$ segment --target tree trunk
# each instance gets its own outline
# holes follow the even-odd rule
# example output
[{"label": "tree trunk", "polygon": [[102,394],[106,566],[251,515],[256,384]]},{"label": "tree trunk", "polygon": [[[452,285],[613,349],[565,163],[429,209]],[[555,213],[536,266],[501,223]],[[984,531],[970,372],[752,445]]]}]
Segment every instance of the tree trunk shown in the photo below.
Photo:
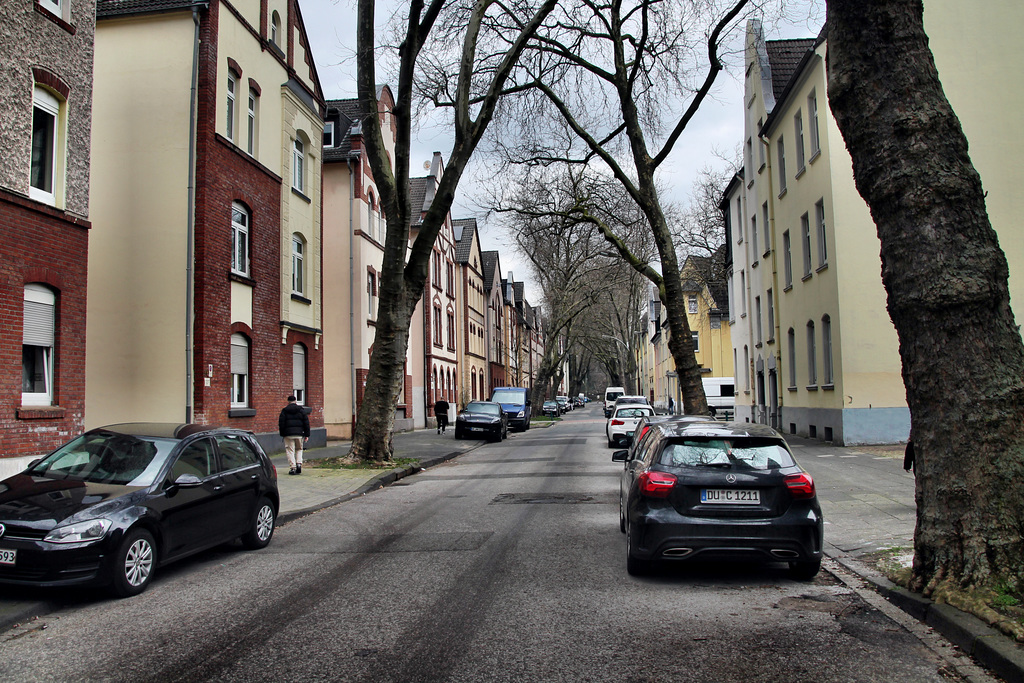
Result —
[{"label": "tree trunk", "polygon": [[856,185],[871,210],[881,244],[882,274],[888,309],[898,335],[916,458],[917,521],[912,587],[938,598],[948,589],[973,587],[1004,579],[1019,589],[1024,575],[1024,349],[1009,303],[1007,264],[987,215],[981,181],[969,158],[967,140],[943,92],[925,34],[921,0],[827,0],[829,103],[852,158]]}]

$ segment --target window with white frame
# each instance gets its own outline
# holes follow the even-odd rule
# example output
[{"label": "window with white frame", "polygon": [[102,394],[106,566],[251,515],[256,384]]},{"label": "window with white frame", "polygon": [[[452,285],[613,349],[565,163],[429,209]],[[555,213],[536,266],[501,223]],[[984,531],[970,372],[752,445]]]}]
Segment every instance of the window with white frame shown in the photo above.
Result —
[{"label": "window with white frame", "polygon": [[234,408],[244,408],[249,406],[250,387],[249,376],[249,366],[250,352],[249,341],[244,335],[234,332],[231,336],[230,366],[232,378],[230,405]]},{"label": "window with white frame", "polygon": [[806,339],[807,343],[808,379],[808,386],[817,385],[816,356],[815,326],[813,321],[808,321],[807,326],[807,335]]},{"label": "window with white frame", "polygon": [[819,126],[816,94],[813,90],[807,98],[808,118],[810,141],[810,148],[812,157],[820,152]]},{"label": "window with white frame", "polygon": [[789,328],[787,335],[787,339],[789,370],[789,386],[795,388],[797,384],[796,361],[795,332],[793,328]]},{"label": "window with white frame", "polygon": [[296,402],[300,405],[305,405],[306,391],[306,348],[302,343],[297,343],[292,346],[293,394],[296,398]]},{"label": "window with white frame", "polygon": [[818,243],[818,247],[819,267],[825,266],[828,261],[828,256],[825,215],[823,200],[819,200],[815,205],[816,215],[816,228]]},{"label": "window with white frame", "polygon": [[822,340],[823,368],[823,383],[826,385],[832,385],[834,381],[832,345],[831,322],[829,316],[825,315],[822,319],[822,328],[821,332]]},{"label": "window with white frame", "polygon": [[804,170],[805,166],[804,137],[802,113],[799,109],[794,117],[794,126],[795,136],[796,154],[797,174]]},{"label": "window with white frame", "polygon": [[331,148],[335,146],[334,133],[335,126],[333,121],[327,121],[324,126],[323,141],[323,146],[326,148]]},{"label": "window with white frame", "polygon": [[688,311],[690,314],[694,314],[698,313],[698,298],[696,294],[688,294]]},{"label": "window with white frame", "polygon": [[247,132],[246,151],[251,156],[256,156],[258,139],[258,112],[259,94],[255,88],[250,88],[248,95],[247,120]]},{"label": "window with white frame", "polygon": [[305,294],[305,275],[304,260],[306,244],[301,234],[295,233],[292,237],[292,292],[301,296]]},{"label": "window with white frame", "polygon": [[691,334],[693,350],[694,354],[700,352],[699,337],[699,332],[693,331],[692,330]]},{"label": "window with white frame", "polygon": [[292,187],[299,192],[304,192],[304,181],[305,149],[304,141],[297,137],[294,139],[293,150]]},{"label": "window with white frame", "polygon": [[785,149],[784,139],[781,135],[777,143],[777,161],[779,176],[779,194],[781,195],[787,188]]},{"label": "window with white frame", "polygon": [[226,126],[225,133],[227,138],[233,142],[235,141],[236,101],[236,96],[238,85],[238,76],[233,69],[229,69],[228,74],[226,96]]},{"label": "window with white frame", "polygon": [[281,22],[279,13],[276,10],[272,12],[270,31],[270,40],[272,44],[279,47],[281,46],[280,39],[280,34]]},{"label": "window with white frame", "polygon": [[61,102],[51,91],[37,85],[33,92],[33,109],[29,197],[52,206],[56,204],[57,187],[60,175],[58,171],[58,157],[60,126],[60,110]]},{"label": "window with white frame", "polygon": [[55,345],[55,318],[56,294],[44,285],[33,283],[25,285],[23,299],[22,403],[27,406],[51,405],[53,401],[53,360]]},{"label": "window with white frame", "polygon": [[744,220],[742,214],[742,209],[741,198],[737,197],[736,202],[736,222],[738,229],[737,243],[742,243],[744,236]]},{"label": "window with white frame", "polygon": [[774,333],[775,319],[773,295],[773,289],[769,288],[767,291],[767,328],[768,326],[767,337],[768,341],[774,341]]},{"label": "window with white frame", "polygon": [[64,0],[38,0],[39,5],[59,17],[63,17],[63,9],[62,5]]},{"label": "window with white frame", "polygon": [[250,215],[247,209],[238,202],[233,202],[231,211],[232,220],[232,259],[231,268],[233,272],[247,277],[250,276]]},{"label": "window with white frame", "polygon": [[767,256],[771,250],[771,244],[769,228],[769,213],[768,204],[766,201],[762,206],[762,222],[764,237],[764,256]]},{"label": "window with white frame", "polygon": [[812,267],[811,242],[809,219],[808,214],[804,213],[801,218],[801,237],[803,248],[804,277],[810,275]]},{"label": "window with white frame", "polygon": [[788,288],[792,286],[792,266],[791,243],[791,238],[789,230],[785,230],[783,234],[784,262],[784,279],[785,287]]},{"label": "window with white frame", "polygon": [[377,278],[375,273],[371,271],[372,272],[368,272],[367,283],[367,290],[368,298],[367,302],[368,306],[368,317],[371,319],[376,319],[377,303],[377,298],[378,294],[377,289]]}]

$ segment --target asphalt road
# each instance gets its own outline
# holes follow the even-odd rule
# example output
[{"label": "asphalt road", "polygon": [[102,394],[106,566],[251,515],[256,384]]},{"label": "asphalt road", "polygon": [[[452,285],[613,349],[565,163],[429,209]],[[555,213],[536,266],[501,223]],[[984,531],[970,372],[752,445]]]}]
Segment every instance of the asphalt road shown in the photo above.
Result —
[{"label": "asphalt road", "polygon": [[[556,428],[518,434],[364,496],[279,527],[271,547],[257,553],[222,549],[162,570],[146,594],[119,602],[94,594],[48,616],[0,634],[0,679],[7,681],[545,681],[944,681],[985,678],[968,665],[961,665],[947,647],[872,598],[833,565],[810,584],[790,580],[784,567],[703,565],[636,580],[625,573],[625,542],[617,524],[617,465],[611,462],[598,409],[571,414]],[[814,475],[824,489],[835,481],[825,468],[850,466],[816,457]]]}]

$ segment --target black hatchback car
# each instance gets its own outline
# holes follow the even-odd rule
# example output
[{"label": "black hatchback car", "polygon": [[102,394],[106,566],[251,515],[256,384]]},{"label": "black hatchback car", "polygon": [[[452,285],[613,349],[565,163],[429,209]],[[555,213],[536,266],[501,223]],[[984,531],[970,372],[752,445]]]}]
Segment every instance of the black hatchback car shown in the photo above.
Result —
[{"label": "black hatchback car", "polygon": [[508,437],[508,419],[500,404],[484,401],[474,401],[467,404],[463,410],[457,413],[454,438],[459,439],[475,436],[486,436],[493,441],[500,441]]},{"label": "black hatchback car", "polygon": [[279,505],[276,469],[250,432],[191,424],[134,423],[113,425],[91,430],[30,465],[25,471],[0,482],[0,583],[42,586],[107,585],[121,598],[139,593],[146,589],[157,567],[239,537],[247,548],[263,548],[270,542]]},{"label": "black hatchback car", "polygon": [[625,463],[620,482],[620,528],[627,535],[627,571],[633,575],[647,573],[656,563],[696,559],[719,560],[738,559],[787,562],[794,577],[808,581],[818,573],[822,559],[823,519],[812,477],[797,464],[783,437],[765,425],[729,422],[683,422],[671,419],[652,422],[633,448],[615,452],[612,460]]}]

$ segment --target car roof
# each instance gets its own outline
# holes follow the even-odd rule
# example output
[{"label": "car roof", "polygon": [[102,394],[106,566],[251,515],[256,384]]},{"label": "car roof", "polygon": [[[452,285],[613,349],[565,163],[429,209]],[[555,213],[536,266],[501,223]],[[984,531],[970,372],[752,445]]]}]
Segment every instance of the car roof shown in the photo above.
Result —
[{"label": "car roof", "polygon": [[155,438],[184,439],[195,434],[206,432],[234,432],[245,431],[222,427],[191,423],[134,422],[136,423],[121,423],[103,426],[91,431],[105,431],[128,435]]},{"label": "car roof", "polygon": [[[773,438],[785,441],[784,437],[777,431],[766,425],[756,423],[716,421],[710,418],[699,421],[672,419],[658,422],[654,425],[667,437],[678,436],[704,436],[722,438],[752,437],[761,438]],[[685,417],[698,417],[696,416],[681,416]]]}]

